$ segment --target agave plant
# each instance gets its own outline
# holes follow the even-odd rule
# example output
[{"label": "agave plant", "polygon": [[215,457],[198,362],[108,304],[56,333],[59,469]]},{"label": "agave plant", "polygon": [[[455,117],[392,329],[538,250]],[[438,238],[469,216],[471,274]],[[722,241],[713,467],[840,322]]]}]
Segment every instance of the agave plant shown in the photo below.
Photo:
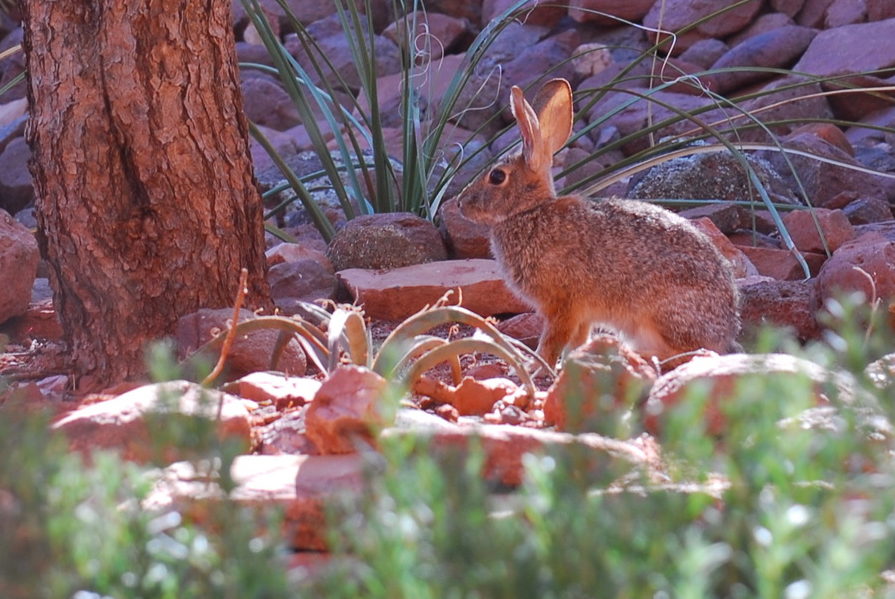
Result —
[{"label": "agave plant", "polygon": [[[416,314],[399,324],[378,348],[374,347],[371,333],[360,310],[354,306],[340,305],[331,313],[317,305],[302,303],[306,317],[261,316],[232,324],[196,351],[197,354],[216,351],[221,353],[220,366],[226,361],[227,340],[259,330],[279,330],[280,334],[271,355],[270,368],[274,371],[285,347],[293,338],[299,343],[308,357],[321,372],[331,373],[345,363],[365,367],[403,387],[409,387],[429,370],[445,361],[450,364],[455,384],[461,379],[460,356],[477,352],[494,355],[506,362],[517,374],[530,394],[534,395],[536,388],[527,367],[533,362],[550,371],[535,353],[518,341],[500,333],[488,320],[462,307],[445,305],[443,301]],[[473,327],[477,332],[470,338],[446,339],[428,333],[431,329],[446,324],[458,324]],[[219,367],[205,380],[204,384],[214,384],[221,372]]]}]

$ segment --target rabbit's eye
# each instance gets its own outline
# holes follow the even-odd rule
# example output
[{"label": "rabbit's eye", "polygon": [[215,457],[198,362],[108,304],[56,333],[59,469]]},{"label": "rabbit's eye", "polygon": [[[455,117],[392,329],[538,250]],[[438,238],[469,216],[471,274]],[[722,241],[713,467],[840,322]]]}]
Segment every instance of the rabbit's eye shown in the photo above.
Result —
[{"label": "rabbit's eye", "polygon": [[489,175],[489,182],[494,185],[499,185],[503,184],[507,180],[507,176],[506,172],[500,169],[493,169]]}]

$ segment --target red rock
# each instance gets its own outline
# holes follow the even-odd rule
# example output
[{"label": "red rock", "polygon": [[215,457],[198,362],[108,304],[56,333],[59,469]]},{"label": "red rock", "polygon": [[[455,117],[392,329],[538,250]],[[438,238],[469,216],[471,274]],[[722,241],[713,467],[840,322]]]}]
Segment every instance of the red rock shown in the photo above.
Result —
[{"label": "red rock", "polygon": [[377,374],[365,368],[351,365],[339,366],[322,384],[306,413],[306,428],[308,436],[322,455],[356,453],[360,444],[375,445],[373,429],[383,426],[381,407],[386,381]]},{"label": "red rock", "polygon": [[809,123],[807,124],[798,126],[790,135],[796,137],[804,133],[812,135],[837,148],[852,157],[856,156],[854,147],[845,134],[839,127],[829,123]]},{"label": "red rock", "polygon": [[458,164],[458,169],[446,185],[443,198],[449,198],[457,196],[474,177],[481,176],[482,172],[486,166],[490,166],[494,160],[494,154],[490,147],[489,139],[480,132],[472,132],[461,127],[449,126],[440,137],[438,151],[445,163]]},{"label": "red rock", "polygon": [[326,256],[325,252],[301,243],[291,243],[283,242],[276,245],[267,250],[265,254],[268,266],[271,267],[284,262],[296,262],[304,260],[313,260],[318,262],[329,272],[334,273],[335,271],[331,262]]},{"label": "red rock", "polygon": [[820,208],[791,211],[783,216],[783,222],[796,247],[803,252],[823,253],[832,252],[855,237],[855,231],[844,212],[840,210],[831,210]]},{"label": "red rock", "polygon": [[726,41],[730,47],[739,45],[753,37],[773,31],[782,28],[796,25],[791,17],[781,12],[773,12],[763,14],[758,17],[745,29],[731,37]]},{"label": "red rock", "polygon": [[[726,152],[712,152],[680,157],[660,163],[649,170],[630,190],[629,196],[638,199],[658,199],[671,198],[738,201],[752,197],[756,202],[760,200],[745,170],[736,157]],[[748,155],[744,156],[755,175],[771,196],[781,202],[795,204],[796,200],[782,179],[768,162]],[[747,221],[751,227],[751,218]]]},{"label": "red rock", "polygon": [[[270,329],[257,331],[235,338],[226,363],[227,380],[234,380],[252,372],[271,370],[270,362],[279,336],[279,330]],[[224,332],[233,314],[233,310],[229,308],[215,310],[205,309],[179,318],[175,340],[180,360],[185,359],[213,338],[215,332]],[[275,368],[287,374],[302,376],[307,368],[306,357],[298,342],[292,339],[286,347]],[[254,313],[244,309],[240,313],[240,322],[254,318]],[[211,353],[211,359],[217,361],[219,354],[220,346]]]},{"label": "red rock", "polygon": [[703,218],[709,219],[717,230],[726,235],[744,229],[750,229],[754,223],[752,211],[746,209],[732,202],[714,202],[679,211],[678,214],[695,222]]},{"label": "red rock", "polygon": [[[426,3],[426,10],[437,12],[463,19],[467,19],[472,23],[485,25],[482,22],[482,2],[470,2],[467,0],[431,0]],[[388,4],[389,8],[392,5]]]},{"label": "red rock", "polygon": [[[295,238],[298,244],[318,251],[325,255],[327,244],[319,230],[311,224],[305,224],[287,228],[287,232]],[[276,244],[282,243],[279,239]]]},{"label": "red rock", "polygon": [[821,269],[818,278],[821,300],[833,297],[845,292],[862,291],[868,300],[874,298],[890,299],[895,298],[895,243],[879,234],[872,233],[861,236],[839,248]]},{"label": "red rock", "polygon": [[[794,67],[795,71],[821,76],[829,76],[851,74],[881,70],[895,66],[895,46],[890,42],[895,36],[895,18],[882,21],[849,25],[823,31],[816,36],[798,63]],[[835,48],[836,52],[831,52],[831,48]]]},{"label": "red rock", "polygon": [[[453,74],[464,67],[465,54],[458,54],[444,56],[440,61],[433,61],[430,66],[433,76],[426,81],[426,96],[431,106],[436,106],[442,103],[449,88]],[[500,109],[494,105],[493,99],[475,98],[471,90],[461,90],[459,106],[469,106],[477,109],[485,109],[486,119],[494,117]],[[483,78],[474,78],[470,79],[471,84],[484,86],[485,93],[493,93],[498,89],[497,82],[488,82]],[[467,130],[476,130],[483,122],[463,118],[461,126]],[[508,33],[514,31],[517,27],[522,29],[522,25],[515,26],[511,25],[507,29]]]},{"label": "red rock", "polygon": [[849,202],[843,209],[850,223],[854,225],[859,225],[893,220],[893,215],[889,203],[882,199],[876,198],[857,198]]},{"label": "red rock", "polygon": [[[628,89],[639,92],[668,83],[672,84],[663,89],[663,93],[697,96],[704,95],[705,89],[714,90],[718,87],[712,74],[703,73],[704,68],[699,65],[690,63],[681,58],[670,57],[661,61],[654,62],[638,60],[631,63],[613,62],[580,84],[580,88],[587,89],[592,87],[618,89]],[[684,75],[689,75],[698,81],[698,85],[689,80],[677,80]],[[632,96],[625,94],[629,101]]]},{"label": "red rock", "polygon": [[593,22],[604,25],[621,25],[619,18],[634,22],[639,22],[645,17],[656,0],[569,0],[568,15],[578,22]]},{"label": "red rock", "polygon": [[799,13],[805,3],[805,0],[770,0],[770,6],[775,10],[785,14],[790,17],[795,17],[795,15]]},{"label": "red rock", "polygon": [[234,396],[185,381],[172,381],[139,387],[109,400],[82,406],[64,416],[51,427],[67,435],[71,448],[86,455],[97,449],[118,449],[124,459],[144,462],[157,459],[167,464],[182,458],[190,449],[174,446],[162,447],[160,456],[153,455],[153,441],[149,437],[151,430],[146,421],[151,416],[160,426],[160,419],[189,417],[205,419],[217,422],[217,432],[220,438],[228,437],[240,439],[247,449],[251,442],[250,418],[248,412],[240,400]]},{"label": "red rock", "polygon": [[[828,99],[822,95],[821,86],[817,83],[801,77],[792,76],[778,78],[763,86],[758,97],[743,102],[741,108],[748,114],[757,116],[765,123],[783,122],[796,123],[803,123],[810,120],[829,119],[834,116]],[[765,132],[758,130],[740,130],[737,135],[745,141],[776,142],[780,136],[787,134],[800,125],[786,124],[777,124],[769,126],[776,137],[770,141]],[[745,124],[746,120],[736,119],[733,124]]]},{"label": "red rock", "polygon": [[856,233],[858,237],[861,237],[868,234],[877,234],[887,240],[895,242],[895,222],[890,221],[879,222],[855,226]]},{"label": "red rock", "polygon": [[443,404],[438,406],[434,410],[435,414],[442,418],[448,422],[455,423],[458,421],[460,415],[458,410],[453,406],[449,404]]},{"label": "red rock", "polygon": [[821,328],[816,316],[821,308],[816,279],[802,280],[778,280],[767,277],[752,277],[738,281],[741,297],[741,318],[744,334],[752,337],[764,326],[773,326],[787,329],[798,339],[803,342],[820,338]]},{"label": "red rock", "polygon": [[[21,136],[24,128],[18,129],[23,123],[23,119],[27,119],[28,113],[28,99],[23,97],[15,100],[8,100],[4,99],[0,106],[0,128],[4,129],[3,141],[0,141],[0,148],[3,148],[16,137]],[[10,73],[4,70],[3,77],[7,82]],[[16,33],[16,43],[21,42],[21,37]],[[11,136],[7,138],[7,130]],[[6,43],[12,41],[11,37]],[[18,130],[14,133],[12,129]]]},{"label": "red rock", "polygon": [[719,251],[731,264],[736,278],[740,278],[757,275],[758,271],[741,249],[734,245],[714,224],[709,218],[704,217],[691,221],[695,227],[708,236]]},{"label": "red rock", "polygon": [[[249,63],[262,64],[270,67],[274,67],[274,63],[272,58],[263,43],[257,43],[245,41],[237,41],[235,47],[238,61],[241,63]],[[247,70],[244,76],[258,76],[259,73]]]},{"label": "red rock", "polygon": [[[285,159],[295,156],[299,151],[295,136],[291,133],[276,130],[259,124],[258,129],[272,146],[275,152]],[[250,151],[255,172],[262,175],[258,178],[263,178],[263,173],[275,173],[277,183],[283,180],[281,173],[268,152],[253,136],[250,140]],[[296,125],[288,130],[294,130],[303,125]]]},{"label": "red rock", "polygon": [[[637,441],[620,441],[603,437],[595,434],[573,435],[510,425],[485,424],[473,426],[449,426],[435,430],[422,431],[391,428],[383,431],[383,437],[402,437],[413,436],[429,439],[428,443],[420,444],[429,452],[467,450],[472,447],[481,448],[485,453],[485,461],[482,474],[487,480],[514,487],[522,483],[525,476],[524,456],[529,453],[540,454],[551,448],[577,446],[586,449],[593,454],[593,462],[582,459],[582,465],[587,464],[596,471],[605,468],[606,453],[610,453],[613,459],[621,459],[635,467],[645,467],[651,460],[650,453]],[[587,472],[581,471],[581,476],[590,476]]]},{"label": "red rock", "polygon": [[828,7],[833,3],[833,0],[802,0],[804,5],[795,17],[798,24],[803,26],[815,28],[823,28]]},{"label": "red rock", "polygon": [[[393,129],[392,140],[386,139],[386,146],[391,156],[403,156],[403,148],[401,135],[403,108],[403,95],[404,75],[401,71],[388,75],[380,76],[377,80],[377,98],[383,126],[386,130]],[[437,106],[442,103],[449,88],[452,74],[463,67],[464,54],[450,54],[439,59],[434,59],[426,66],[426,72],[433,75],[418,82],[419,97],[424,106]],[[468,131],[477,129],[481,122],[464,118],[461,129],[466,132],[466,137],[475,137]],[[369,101],[363,93],[357,100],[359,111],[369,115]],[[483,98],[463,98],[463,101],[477,102],[473,105],[476,110],[485,108]],[[499,110],[493,103],[487,107],[488,118],[493,117]],[[362,137],[360,141],[362,149],[368,145]],[[498,86],[496,81],[491,84],[494,88],[490,93],[494,93]],[[448,129],[442,135],[451,136],[452,132]],[[487,134],[480,139],[487,139]]]},{"label": "red rock", "polygon": [[380,269],[395,268],[428,262],[443,260],[447,257],[443,243],[437,230],[431,222],[409,213],[378,213],[354,218],[338,231],[328,248],[327,255],[337,271],[353,268]]},{"label": "red rock", "polygon": [[28,165],[31,158],[31,152],[30,147],[23,137],[17,137],[8,142],[0,154],[0,209],[14,215],[33,202],[35,197],[34,188]]},{"label": "red rock", "polygon": [[[294,147],[296,152],[313,151],[315,146],[307,127],[302,123],[279,133],[281,138],[288,141],[292,147]],[[267,153],[260,147],[260,152],[255,150],[256,146],[253,142],[252,147],[253,161],[256,167],[256,172],[262,172],[268,169],[277,168],[271,159],[263,157],[262,152]],[[334,137],[333,132],[329,129],[322,122],[318,126],[321,131],[321,135],[325,141],[330,142]],[[263,162],[260,168],[257,158],[261,154]]]},{"label": "red rock", "polygon": [[[839,77],[833,80],[822,81],[821,86],[823,90],[832,93],[829,97],[829,103],[837,117],[845,121],[857,121],[874,112],[891,107],[895,98],[895,92],[891,91],[892,78],[883,78],[876,76],[859,74],[846,77]],[[872,92],[855,92],[855,90],[878,88]]]},{"label": "red rock", "polygon": [[600,43],[592,42],[579,45],[573,52],[572,62],[576,75],[581,78],[585,78],[595,76],[610,66],[614,63],[610,47]]},{"label": "red rock", "polygon": [[532,45],[519,45],[507,61],[501,64],[502,74],[499,78],[501,85],[499,95],[501,99],[510,97],[510,85],[517,85],[523,89],[540,85],[544,73],[550,73],[550,77],[560,77],[570,80],[574,79],[575,74],[573,65],[569,59],[574,48],[567,45],[568,38],[560,36],[554,36],[543,39]]},{"label": "red rock", "polygon": [[866,7],[865,0],[834,0],[827,9],[824,22],[824,29],[831,29],[847,25],[861,23],[867,20]]},{"label": "red rock", "polygon": [[613,430],[638,400],[642,398],[656,377],[656,369],[640,356],[623,346],[617,338],[609,335],[597,335],[581,347],[571,352],[564,362],[562,371],[552,386],[548,389],[544,404],[544,415],[546,424],[555,424],[557,429],[575,432],[594,431],[611,436],[618,436],[618,430]]},{"label": "red rock", "polygon": [[467,29],[467,25],[462,19],[435,12],[416,11],[407,15],[401,20],[393,22],[383,30],[382,35],[402,48],[407,47],[406,33],[416,19],[416,29],[411,40],[410,49],[414,52],[425,52],[426,56],[419,57],[425,61],[441,58],[445,52],[452,50],[458,41]]},{"label": "red rock", "polygon": [[36,380],[10,380],[0,392],[0,407],[10,410],[14,409],[29,413],[41,413],[45,416],[65,414],[71,411],[71,405],[67,401],[69,394],[69,384],[68,375],[55,375]]},{"label": "red rock", "polygon": [[[324,551],[328,549],[325,505],[338,495],[346,492],[359,493],[363,485],[361,456],[354,454],[341,456],[255,455],[240,455],[234,460],[230,474],[236,486],[229,497],[241,503],[254,506],[266,506],[275,505],[283,509],[285,538],[293,549],[302,550]],[[203,503],[217,500],[218,487],[198,477],[191,464],[180,462],[167,468],[151,494],[144,501],[142,507],[148,510],[168,509],[173,506],[186,515],[201,523],[208,512]]]},{"label": "red rock", "polygon": [[[748,379],[781,379],[781,387],[787,379],[797,376],[807,376],[815,385],[815,405],[827,405],[831,399],[828,394],[831,386],[838,392],[840,400],[846,401],[854,396],[855,391],[849,380],[837,375],[810,361],[786,354],[731,354],[720,356],[697,357],[656,380],[642,409],[645,429],[652,434],[660,434],[670,411],[680,409],[681,403],[709,394],[702,413],[706,433],[715,436],[723,435],[730,426],[725,417],[723,404],[733,399]],[[775,397],[768,397],[768,401],[780,401]],[[694,388],[698,388],[699,392],[693,395]]]},{"label": "red rock", "polygon": [[538,340],[543,329],[543,318],[535,312],[527,312],[513,317],[499,323],[497,327],[500,332],[521,341],[531,348],[535,348],[538,344]]},{"label": "red rock", "polygon": [[[362,86],[361,78],[355,65],[355,57],[340,25],[338,31],[330,36],[328,31],[315,38],[314,58],[322,63],[324,56],[347,87],[346,91],[357,93]],[[402,67],[400,50],[392,41],[381,36],[374,36],[372,46],[375,50],[375,61],[378,74],[385,75],[399,72]],[[309,74],[315,83],[320,82],[320,77],[301,42],[293,36],[287,36],[285,47]],[[324,66],[324,76],[330,75],[329,67]]]},{"label": "red rock", "polygon": [[[625,156],[620,150],[608,150],[593,154],[597,147],[588,137],[582,136],[574,145],[563,150],[555,157],[554,172],[555,177],[562,169],[576,165],[573,170],[559,178],[555,178],[555,185],[559,194],[565,188],[580,184],[586,185],[601,177],[607,168],[623,160]],[[601,190],[599,194],[604,197],[611,197],[625,194],[627,187],[626,181],[619,181]],[[587,187],[580,187],[576,192],[580,192]],[[602,131],[610,132],[611,128]]]},{"label": "red rock", "polygon": [[868,21],[878,21],[893,18],[895,18],[895,5],[889,0],[866,0],[867,14]]},{"label": "red rock", "polygon": [[260,76],[244,77],[241,85],[247,118],[258,124],[279,131],[284,131],[301,123],[298,112],[289,95],[281,85],[272,79]]},{"label": "red rock", "polygon": [[266,424],[256,425],[253,430],[255,442],[255,451],[262,455],[280,455],[285,454],[300,455],[318,455],[319,453],[315,445],[307,436],[303,410],[288,410]]},{"label": "red rock", "polygon": [[495,378],[480,380],[469,377],[464,377],[460,384],[454,389],[448,402],[457,409],[458,414],[462,416],[477,415],[483,415],[491,411],[496,402],[503,400],[512,403],[513,398],[518,394],[523,393],[517,385],[508,379],[504,378]]},{"label": "red rock", "polygon": [[[806,275],[802,267],[791,251],[784,249],[777,249],[761,247],[737,246],[749,259],[757,270],[758,274],[780,280],[797,280],[804,279]],[[826,255],[818,254],[803,253],[802,256],[806,262],[812,275],[817,273],[826,259]]]},{"label": "red rock", "polygon": [[[639,93],[649,94],[656,102],[651,105],[649,101],[638,101],[631,103],[631,94],[619,92],[610,92],[587,111],[586,116],[589,123],[600,123],[600,126],[591,131],[590,137],[594,142],[598,141],[603,129],[614,126],[622,138],[644,130],[652,123],[657,123],[673,117],[678,114],[657,103],[659,102],[677,107],[681,110],[690,112],[714,103],[709,98],[687,94],[662,91],[652,92],[647,89],[636,89]],[[693,129],[692,123],[685,121],[657,131],[655,137],[660,138]],[[648,143],[645,135],[626,143],[622,148],[627,156],[645,149]],[[583,88],[596,87],[600,85],[593,85],[604,73],[588,79],[579,85]]]},{"label": "red rock", "polygon": [[[650,29],[647,34],[654,43],[659,37],[658,30],[676,32],[724,8],[737,4],[736,0],[725,0],[713,2],[694,2],[690,0],[670,0],[661,2],[655,2],[644,18],[643,24]],[[674,55],[680,54],[698,40],[709,38],[724,38],[745,28],[755,18],[762,6],[763,2],[748,2],[702,23],[695,28],[677,36],[673,46],[669,44],[665,48]]]},{"label": "red rock", "polygon": [[234,382],[232,391],[244,398],[258,402],[271,401],[278,405],[288,405],[301,406],[310,402],[321,386],[321,382],[315,379],[304,377],[287,376],[269,372],[256,372],[247,375]]},{"label": "red rock", "polygon": [[[567,7],[562,3],[543,3],[536,0],[531,0],[518,13],[518,18],[528,25],[552,28],[567,14]],[[506,11],[516,4],[518,0],[483,0],[482,5],[483,21],[487,23],[499,17]]]},{"label": "red rock", "polygon": [[0,324],[14,317],[23,315],[28,310],[40,258],[37,242],[34,236],[26,227],[15,220],[5,210],[0,210],[0,271],[3,283],[0,287]]},{"label": "red rock", "polygon": [[466,376],[479,380],[504,377],[505,369],[500,362],[485,362],[471,366],[465,370]]},{"label": "red rock", "polygon": [[292,262],[285,262],[272,266],[268,272],[268,279],[270,286],[272,299],[281,312],[290,315],[301,313],[300,302],[311,303],[334,299],[338,288],[338,282],[334,274],[318,261],[312,259]]},{"label": "red rock", "polygon": [[[320,3],[315,0],[287,0],[286,4],[292,12],[305,26],[313,22],[331,15],[335,13],[335,5]],[[260,0],[259,4],[265,13],[285,22],[285,10],[277,0]],[[248,18],[242,3],[232,3],[233,20],[237,22]]]},{"label": "red rock", "polygon": [[440,223],[439,227],[452,258],[463,259],[476,258],[491,259],[489,234],[490,228],[486,225],[475,223],[464,217],[459,210],[458,198],[454,197],[442,204],[440,211]]},{"label": "red rock", "polygon": [[696,42],[686,50],[679,55],[681,59],[704,69],[708,69],[723,55],[730,49],[727,43],[720,40],[712,39],[706,39]]},{"label": "red rock", "polygon": [[483,416],[483,421],[492,424],[524,425],[529,422],[537,425],[541,425],[541,419],[537,418],[533,418],[518,406],[501,402],[496,405],[494,411],[488,413]]},{"label": "red rock", "polygon": [[230,473],[237,485],[230,497],[238,502],[267,505],[273,500],[284,508],[284,529],[292,547],[296,549],[323,550],[327,548],[326,537],[326,503],[333,500],[337,494],[347,492],[359,492],[362,487],[362,466],[357,456],[242,456],[235,461]]},{"label": "red rock", "polygon": [[817,33],[814,29],[796,26],[785,26],[750,38],[735,46],[710,67],[714,70],[756,67],[756,71],[739,71],[719,72],[714,75],[718,91],[723,94],[742,87],[772,78],[773,74],[759,70],[766,68],[783,68],[791,66],[803,53]]},{"label": "red rock", "polygon": [[428,305],[433,305],[449,290],[460,290],[450,298],[455,302],[462,300],[461,305],[483,316],[505,313],[518,313],[530,311],[530,307],[513,295],[504,282],[496,262],[492,260],[458,260],[423,264],[383,271],[351,269],[336,273],[340,280],[358,303],[362,305],[365,313],[368,317],[386,320],[402,320],[418,312]]},{"label": "red rock", "polygon": [[[772,164],[789,187],[800,194],[803,188],[810,205],[817,207],[825,207],[840,194],[847,191],[863,197],[885,198],[885,192],[878,179],[872,175],[852,168],[826,163],[804,155],[789,154],[785,157],[778,152],[765,151],[761,153],[762,157]],[[844,164],[860,167],[859,163],[848,154],[814,134],[803,132],[786,137],[783,147],[812,155],[831,159]]]},{"label": "red rock", "polygon": [[24,314],[7,320],[0,325],[0,332],[8,336],[12,342],[23,344],[28,343],[33,339],[58,340],[62,338],[63,332],[54,307],[52,299],[42,299],[35,301],[33,298]]},{"label": "red rock", "polygon": [[780,249],[781,245],[780,240],[758,230],[745,229],[743,230],[735,231],[727,235],[729,240],[736,245],[740,247],[756,247],[776,249]]}]

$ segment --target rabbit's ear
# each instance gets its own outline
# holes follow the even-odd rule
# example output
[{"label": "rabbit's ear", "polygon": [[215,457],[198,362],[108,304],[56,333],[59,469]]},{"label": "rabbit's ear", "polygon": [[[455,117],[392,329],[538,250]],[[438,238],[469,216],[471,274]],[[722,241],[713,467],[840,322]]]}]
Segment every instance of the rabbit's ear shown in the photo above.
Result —
[{"label": "rabbit's ear", "polygon": [[552,153],[545,145],[542,138],[539,120],[537,115],[529,103],[525,100],[522,90],[514,85],[511,90],[511,109],[521,133],[523,147],[522,151],[523,157],[528,167],[537,172],[552,165]]},{"label": "rabbit's ear", "polygon": [[572,93],[570,83],[564,79],[558,78],[547,82],[541,88],[533,100],[532,104],[537,116],[540,126],[543,142],[551,156],[565,144],[572,132],[573,116]]}]

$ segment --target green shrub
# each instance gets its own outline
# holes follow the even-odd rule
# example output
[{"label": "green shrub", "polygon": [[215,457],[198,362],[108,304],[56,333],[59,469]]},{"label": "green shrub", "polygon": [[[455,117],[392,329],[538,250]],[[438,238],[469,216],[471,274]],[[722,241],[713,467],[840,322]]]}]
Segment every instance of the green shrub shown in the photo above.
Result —
[{"label": "green shrub", "polygon": [[[263,512],[223,499],[207,506],[200,524],[176,509],[145,511],[142,506],[157,473],[152,469],[121,461],[114,453],[94,452],[88,467],[78,454],[70,454],[64,437],[48,433],[48,419],[35,413],[19,413],[20,408],[7,406],[0,409],[0,539],[0,596],[11,599],[165,598],[176,599],[215,597],[272,598],[289,596],[278,534],[280,518],[273,506]],[[177,421],[155,429],[152,437],[160,447],[169,444],[165,431],[181,439],[189,437],[189,431],[176,430],[181,423]],[[219,455],[219,463],[229,464],[233,456]],[[217,438],[213,430],[206,430],[206,438]]]},{"label": "green shrub", "polygon": [[[629,463],[580,444],[557,447],[524,458],[528,475],[520,489],[506,489],[482,478],[484,451],[475,446],[465,451],[432,448],[424,436],[384,437],[380,454],[369,454],[366,488],[335,503],[331,512],[333,560],[317,575],[286,574],[276,508],[253,509],[225,500],[204,505],[202,522],[193,521],[190,510],[143,510],[155,471],[96,451],[87,467],[61,437],[47,433],[48,418],[7,405],[0,408],[0,596],[13,598],[162,597],[363,597],[367,598],[534,597],[830,598],[895,597],[882,574],[895,563],[895,480],[891,456],[892,434],[879,420],[894,413],[892,385],[869,385],[862,366],[891,348],[891,333],[874,321],[883,315],[845,300],[828,304],[828,319],[837,325],[825,340],[795,351],[852,379],[848,395],[839,395],[836,386],[823,387],[830,404],[826,414],[816,409],[816,384],[804,376],[745,376],[722,409],[728,425],[722,438],[707,435],[700,413],[707,396],[700,388],[670,412],[660,442],[664,464],[656,471],[633,470]],[[153,442],[187,444],[195,450],[196,468],[231,488],[222,471],[236,450],[213,440],[214,431],[174,419],[153,428]],[[795,346],[776,332],[759,337],[757,351]],[[158,351],[154,373],[174,372]]]},{"label": "green shrub", "polygon": [[[334,511],[334,543],[343,560],[334,560],[330,573],[308,584],[312,592],[331,597],[555,597],[810,598],[895,597],[882,575],[895,561],[895,499],[890,432],[879,432],[870,416],[883,414],[878,402],[891,402],[891,398],[859,383],[855,396],[839,397],[834,386],[825,389],[836,415],[818,416],[815,384],[804,375],[745,376],[722,410],[729,424],[723,439],[707,435],[700,413],[707,396],[700,388],[672,412],[661,442],[665,466],[662,480],[629,471],[630,467],[607,455],[595,465],[593,451],[579,447],[556,448],[539,457],[527,456],[527,479],[520,490],[510,494],[481,480],[482,453],[433,451],[425,440],[391,439],[371,463],[367,491]],[[868,358],[888,335],[883,331],[865,338],[866,311],[842,308],[838,343],[813,345],[804,352],[823,364],[842,364],[844,355],[857,352]],[[776,333],[764,337],[763,344],[789,344]],[[815,415],[813,426],[799,424],[806,413]]]}]

